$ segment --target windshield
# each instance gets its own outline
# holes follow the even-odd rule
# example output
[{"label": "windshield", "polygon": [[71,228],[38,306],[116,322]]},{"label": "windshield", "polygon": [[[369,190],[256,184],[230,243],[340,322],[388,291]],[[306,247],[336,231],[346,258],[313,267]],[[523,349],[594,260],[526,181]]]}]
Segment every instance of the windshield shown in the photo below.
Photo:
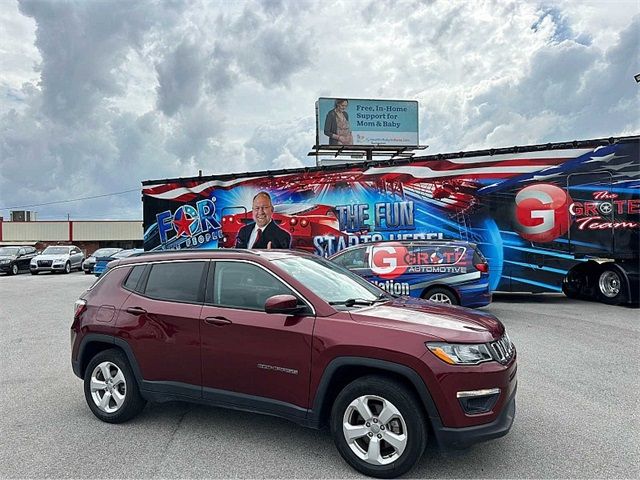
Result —
[{"label": "windshield", "polygon": [[97,258],[98,257],[105,257],[110,256],[120,251],[122,249],[118,248],[101,248],[103,249],[99,249],[93,253],[93,256]]},{"label": "windshield", "polygon": [[43,254],[47,255],[54,254],[68,254],[69,252],[69,248],[67,247],[47,247],[43,252]]},{"label": "windshield", "polygon": [[352,300],[361,301],[365,303],[375,301],[386,295],[384,291],[366,281],[362,278],[335,264],[320,257],[291,257],[274,260],[276,264],[290,275],[300,281],[315,294],[331,304],[353,303],[347,301]]},{"label": "windshield", "polygon": [[13,256],[17,254],[19,249],[19,247],[1,247],[0,250],[0,255],[9,255]]},{"label": "windshield", "polygon": [[112,256],[115,258],[124,258],[132,256],[143,251],[142,249],[130,249],[128,250],[124,250],[119,252]]}]

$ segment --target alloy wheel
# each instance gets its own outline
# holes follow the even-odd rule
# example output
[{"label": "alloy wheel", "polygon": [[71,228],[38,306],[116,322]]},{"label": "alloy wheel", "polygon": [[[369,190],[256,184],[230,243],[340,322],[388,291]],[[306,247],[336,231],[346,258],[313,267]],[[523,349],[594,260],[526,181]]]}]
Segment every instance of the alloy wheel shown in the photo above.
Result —
[{"label": "alloy wheel", "polygon": [[90,388],[92,398],[96,406],[102,411],[106,413],[113,413],[119,410],[125,401],[126,395],[126,381],[122,371],[116,364],[106,361],[97,365],[94,369],[91,375]]},{"label": "alloy wheel", "polygon": [[433,294],[429,297],[429,300],[435,302],[439,303],[452,304],[451,298],[447,295],[443,293],[438,292]]},{"label": "alloy wheel", "polygon": [[405,421],[399,410],[389,401],[381,397],[373,395],[365,395],[357,398],[348,405],[343,416],[343,431],[344,437],[351,451],[362,460],[372,465],[387,465],[399,459],[407,446],[408,433]]}]

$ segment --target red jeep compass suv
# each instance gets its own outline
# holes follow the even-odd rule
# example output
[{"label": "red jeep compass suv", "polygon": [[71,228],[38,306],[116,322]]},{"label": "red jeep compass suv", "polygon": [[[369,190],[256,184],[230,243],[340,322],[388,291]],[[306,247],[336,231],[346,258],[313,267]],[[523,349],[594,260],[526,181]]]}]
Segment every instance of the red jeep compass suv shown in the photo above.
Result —
[{"label": "red jeep compass suv", "polygon": [[507,434],[515,416],[516,352],[500,321],[486,313],[405,297],[394,297],[345,269],[319,257],[293,251],[197,250],[149,254],[113,262],[107,272],[77,300],[71,332],[73,370],[83,381],[87,405],[101,421],[122,423],[140,412],[147,401],[185,400],[279,416],[311,428],[330,427],[338,451],[352,467],[370,476],[389,478],[405,473],[420,459],[430,434],[442,448],[458,448]]}]

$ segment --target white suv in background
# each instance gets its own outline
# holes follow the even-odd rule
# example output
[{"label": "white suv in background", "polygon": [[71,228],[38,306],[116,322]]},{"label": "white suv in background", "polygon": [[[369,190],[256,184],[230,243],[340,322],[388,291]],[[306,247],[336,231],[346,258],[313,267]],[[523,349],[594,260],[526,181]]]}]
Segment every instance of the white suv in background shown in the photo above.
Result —
[{"label": "white suv in background", "polygon": [[42,271],[54,271],[69,273],[74,269],[81,270],[84,259],[84,253],[76,246],[71,245],[69,246],[49,246],[43,252],[32,259],[30,263],[30,271],[33,276]]}]

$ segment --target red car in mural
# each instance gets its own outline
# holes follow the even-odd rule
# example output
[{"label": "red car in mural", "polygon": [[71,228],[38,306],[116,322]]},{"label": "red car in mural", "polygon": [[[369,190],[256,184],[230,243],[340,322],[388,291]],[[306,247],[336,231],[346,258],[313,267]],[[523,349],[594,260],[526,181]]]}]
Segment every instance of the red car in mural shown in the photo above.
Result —
[{"label": "red car in mural", "polygon": [[[338,237],[346,235],[339,230],[339,222],[334,208],[328,205],[299,203],[297,204],[284,204],[274,205],[273,221],[291,234],[292,239],[291,244],[292,248],[311,252],[315,251],[313,236],[334,235]],[[222,248],[234,248],[239,231],[243,226],[254,221],[251,212],[243,212],[241,213],[223,215],[221,221],[223,236],[221,243]],[[245,210],[244,206],[236,208]]]}]

